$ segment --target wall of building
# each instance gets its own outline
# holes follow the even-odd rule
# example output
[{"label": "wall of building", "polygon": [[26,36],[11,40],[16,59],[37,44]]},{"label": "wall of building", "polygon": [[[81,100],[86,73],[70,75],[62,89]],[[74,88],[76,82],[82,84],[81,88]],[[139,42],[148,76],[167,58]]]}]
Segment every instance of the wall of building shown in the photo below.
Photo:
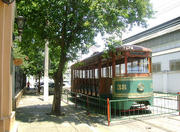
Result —
[{"label": "wall of building", "polygon": [[171,53],[169,54],[165,54],[158,56],[154,56],[152,60],[152,63],[160,63],[161,65],[161,71],[159,72],[154,72],[153,75],[153,86],[155,91],[168,92],[176,93],[180,91],[180,72],[179,70],[175,71],[171,70],[170,66],[170,62],[173,60],[180,60],[180,51],[178,52]]},{"label": "wall of building", "polygon": [[179,30],[169,33],[166,34],[152,39],[148,40],[145,41],[137,44],[138,45],[145,46],[143,47],[151,48],[153,52],[153,53],[162,51],[174,48],[180,47],[180,30]]},{"label": "wall of building", "polygon": [[159,63],[161,66],[160,71],[156,72],[153,72],[153,85],[154,91],[164,92],[168,92],[175,93],[180,92],[180,70],[174,71],[173,72],[170,68],[170,61],[173,60],[180,60],[180,30],[177,30],[154,38],[149,40],[144,41],[140,43],[137,43],[137,45],[140,45],[146,47],[151,48],[153,53],[152,56],[152,63]]},{"label": "wall of building", "polygon": [[9,5],[5,4],[0,0],[0,132],[11,132],[14,128],[15,114],[16,113],[12,112],[12,69],[11,65],[12,66],[11,62],[12,62],[11,50],[12,46],[12,37],[14,18],[14,8],[15,4],[13,3]]}]

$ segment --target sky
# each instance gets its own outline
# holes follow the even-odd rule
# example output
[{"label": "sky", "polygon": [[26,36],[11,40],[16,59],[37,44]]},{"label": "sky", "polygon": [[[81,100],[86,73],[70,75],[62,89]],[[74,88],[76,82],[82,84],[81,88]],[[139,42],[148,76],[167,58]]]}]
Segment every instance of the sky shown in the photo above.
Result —
[{"label": "sky", "polygon": [[[122,38],[123,39],[127,38],[141,32],[158,25],[163,23],[180,16],[180,0],[150,0],[151,4],[152,2],[153,9],[155,12],[154,17],[150,19],[147,21],[148,27],[146,28],[137,27],[133,27],[131,31],[127,31],[123,33]],[[103,50],[104,46],[104,42],[101,35],[99,33],[98,35],[95,39],[96,44],[97,42],[98,47],[94,46],[91,47],[90,50],[89,54],[85,55],[82,55],[80,58],[80,60],[84,59],[88,57],[94,53],[92,52],[97,52],[97,51],[101,52]]]},{"label": "sky", "polygon": [[153,18],[149,19],[147,23],[148,24],[148,28],[145,28],[135,27],[131,30],[133,31],[129,31],[123,34],[123,39],[126,38],[127,38],[141,32],[158,25],[168,21],[177,17],[180,16],[180,0],[151,0],[152,6],[153,4],[153,9],[156,13],[154,14]]}]

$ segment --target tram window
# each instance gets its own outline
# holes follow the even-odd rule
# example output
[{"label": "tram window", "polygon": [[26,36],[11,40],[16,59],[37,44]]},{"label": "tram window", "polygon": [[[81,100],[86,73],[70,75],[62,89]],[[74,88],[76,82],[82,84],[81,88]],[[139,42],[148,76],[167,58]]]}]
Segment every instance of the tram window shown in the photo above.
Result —
[{"label": "tram window", "polygon": [[121,74],[125,74],[125,64],[121,64]]},{"label": "tram window", "polygon": [[95,78],[98,78],[98,69],[95,69]]},{"label": "tram window", "polygon": [[139,68],[140,66],[140,71],[138,72],[143,73],[148,73],[149,71],[148,72],[148,67],[149,63],[148,65],[148,59],[146,57],[145,59],[141,59],[140,61],[140,65]]},{"label": "tram window", "polygon": [[106,77],[109,77],[109,67],[106,67],[105,71]]},{"label": "tram window", "polygon": [[79,70],[79,78],[82,78],[81,74],[81,70]]},{"label": "tram window", "polygon": [[75,78],[77,78],[77,70],[75,70]]},{"label": "tram window", "polygon": [[130,73],[138,73],[139,69],[138,65],[138,61],[132,61],[134,62],[129,62],[127,65],[127,72]]},{"label": "tram window", "polygon": [[136,60],[129,62],[128,61],[127,68],[127,72],[130,73],[148,73],[148,59],[146,58],[142,59]]},{"label": "tram window", "polygon": [[87,72],[87,78],[90,78],[90,73],[88,69]]},{"label": "tram window", "polygon": [[78,78],[80,78],[80,70],[78,70]]},{"label": "tram window", "polygon": [[89,78],[92,78],[92,70],[89,70]]},{"label": "tram window", "polygon": [[116,65],[116,75],[120,75],[120,69],[121,71],[120,66],[120,65]]},{"label": "tram window", "polygon": [[83,78],[87,78],[85,76],[85,70],[83,70]]},{"label": "tram window", "polygon": [[104,68],[102,68],[101,71],[101,77],[104,77]]},{"label": "tram window", "polygon": [[103,69],[103,68],[101,68],[101,77],[103,77],[103,72],[104,74]]},{"label": "tram window", "polygon": [[102,77],[110,77],[110,67],[105,67],[103,68],[102,69],[102,74],[101,72]]},{"label": "tram window", "polygon": [[81,77],[83,78],[84,77],[83,73],[83,69],[81,72]]},{"label": "tram window", "polygon": [[81,70],[81,75],[80,73],[82,79],[83,77],[83,70]]},{"label": "tram window", "polygon": [[106,68],[102,68],[102,77],[106,77]]},{"label": "tram window", "polygon": [[90,78],[89,71],[88,69],[87,72],[87,78]]}]

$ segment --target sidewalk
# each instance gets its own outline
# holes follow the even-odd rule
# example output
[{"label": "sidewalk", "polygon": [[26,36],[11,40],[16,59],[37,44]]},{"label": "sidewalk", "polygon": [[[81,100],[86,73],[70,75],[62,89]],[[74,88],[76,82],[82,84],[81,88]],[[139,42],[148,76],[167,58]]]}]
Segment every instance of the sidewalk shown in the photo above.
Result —
[{"label": "sidewalk", "polygon": [[43,96],[33,95],[25,95],[20,102],[20,103],[16,111],[16,120],[18,124],[18,132],[78,132],[82,131],[86,132],[90,132],[94,131],[92,126],[94,125],[88,120],[86,120],[88,115],[86,115],[86,111],[79,111],[78,109],[72,108],[75,106],[67,106],[67,104],[63,102],[62,103],[62,112],[66,115],[57,117],[52,115],[48,115],[47,113],[51,112],[52,102],[53,96],[50,96],[48,102],[44,102],[43,100]]},{"label": "sidewalk", "polygon": [[178,132],[180,128],[180,116],[170,117],[162,117],[146,119],[147,118],[122,122],[117,122],[112,123],[108,128],[107,124],[106,117],[103,117],[96,114],[92,114],[88,115],[87,114],[86,110],[83,110],[79,108],[75,108],[72,104],[67,105],[66,103],[62,102],[62,112],[66,115],[62,116],[58,116],[58,117],[51,115],[46,114],[50,113],[52,105],[51,106],[52,102],[53,96],[49,96],[49,98],[48,102],[44,102],[43,100],[43,96],[41,95],[29,94],[24,96],[23,96],[18,107],[16,111],[16,121],[18,124],[18,132],[115,132],[119,131],[126,132],[170,132]]}]

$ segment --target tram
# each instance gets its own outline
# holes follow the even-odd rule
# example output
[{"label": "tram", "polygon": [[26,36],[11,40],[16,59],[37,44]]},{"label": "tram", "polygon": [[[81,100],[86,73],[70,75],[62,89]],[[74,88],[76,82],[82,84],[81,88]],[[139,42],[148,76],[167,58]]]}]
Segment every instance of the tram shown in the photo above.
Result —
[{"label": "tram", "polygon": [[151,105],[152,103],[153,90],[152,85],[151,57],[152,53],[151,49],[146,48],[141,46],[133,45],[122,45],[122,46],[115,48],[115,50],[107,52],[109,53],[101,52],[97,53],[82,61],[74,64],[71,67],[71,91],[73,92],[85,94],[91,96],[103,98],[105,99],[108,98],[111,100],[121,100],[126,99],[129,101],[122,101],[117,104],[119,109],[124,110],[129,110],[134,103],[147,105]]}]

